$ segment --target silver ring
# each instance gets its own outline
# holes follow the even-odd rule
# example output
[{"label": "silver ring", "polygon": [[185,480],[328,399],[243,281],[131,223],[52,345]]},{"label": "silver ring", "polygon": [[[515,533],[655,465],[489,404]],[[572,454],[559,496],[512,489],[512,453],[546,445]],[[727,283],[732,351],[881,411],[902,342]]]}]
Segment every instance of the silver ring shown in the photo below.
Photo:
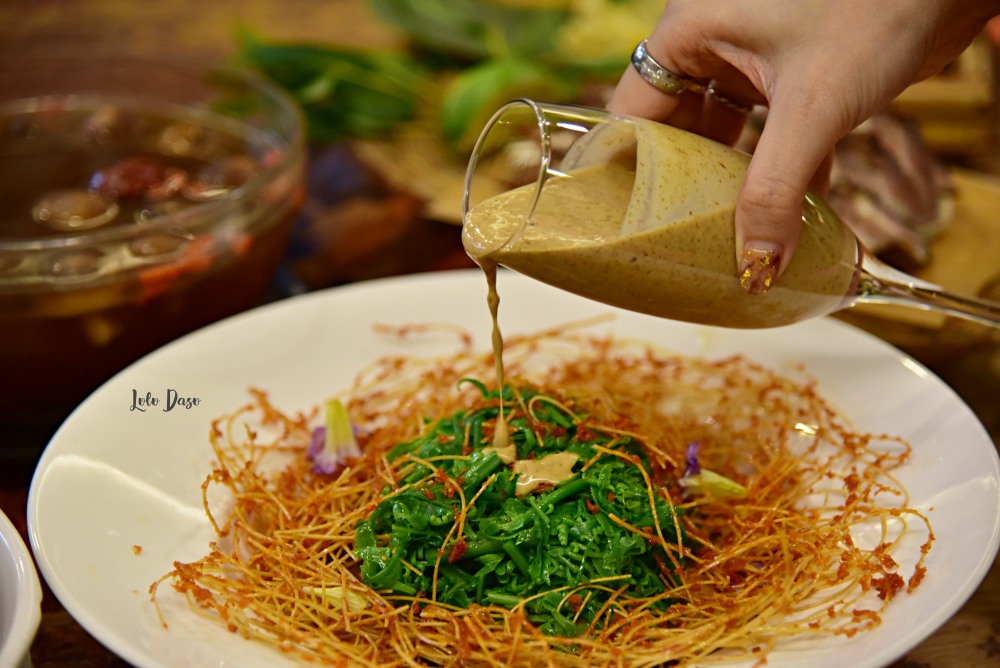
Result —
[{"label": "silver ring", "polygon": [[691,88],[695,82],[690,79],[673,73],[660,65],[646,50],[646,39],[636,46],[631,58],[632,65],[645,81],[662,92],[674,95],[678,95]]},{"label": "silver ring", "polygon": [[730,109],[739,113],[748,114],[753,110],[753,105],[748,104],[737,101],[720,94],[717,90],[710,86],[706,92],[723,105]]}]

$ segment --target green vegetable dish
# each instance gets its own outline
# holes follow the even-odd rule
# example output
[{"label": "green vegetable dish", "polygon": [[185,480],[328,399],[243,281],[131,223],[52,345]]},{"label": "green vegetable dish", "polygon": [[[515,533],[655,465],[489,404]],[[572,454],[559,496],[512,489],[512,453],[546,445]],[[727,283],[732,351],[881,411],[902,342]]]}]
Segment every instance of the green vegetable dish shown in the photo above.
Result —
[{"label": "green vegetable dish", "polygon": [[[571,477],[555,486],[543,483],[541,491],[518,493],[516,468],[506,467],[490,438],[499,413],[498,394],[477,381],[467,380],[477,386],[487,407],[458,413],[434,423],[422,437],[396,447],[386,455],[390,463],[408,454],[414,463],[403,468],[397,488],[387,489],[375,511],[357,526],[356,543],[363,581],[373,588],[410,596],[434,593],[438,602],[463,607],[493,604],[511,608],[526,600],[527,617],[545,633],[575,637],[594,621],[613,592],[621,591],[661,608],[671,602],[664,594],[678,584],[669,580],[679,558],[662,547],[662,542],[680,547],[684,536],[675,515],[681,511],[651,490],[650,463],[645,451],[633,436],[592,423],[553,397],[528,390],[517,396],[507,387],[504,404],[521,407],[507,417],[517,461],[544,462],[548,455],[566,452],[576,456]],[[459,517],[459,496],[470,501],[464,517]],[[461,524],[461,534],[456,536],[456,519]]]},{"label": "green vegetable dish", "polygon": [[[496,370],[493,355],[476,352],[462,331],[460,352],[433,358],[389,354],[359,372],[349,388],[306,411],[279,410],[263,390],[251,389],[252,400],[213,421],[209,436],[215,462],[203,485],[206,512],[217,535],[202,558],[180,563],[151,586],[152,599],[166,619],[177,605],[158,607],[168,593],[231,631],[308,664],[342,667],[481,666],[694,666],[717,660],[761,660],[788,638],[855,635],[878,626],[887,605],[922,582],[934,534],[926,517],[907,505],[906,491],[893,474],[911,456],[908,444],[892,435],[858,432],[826,401],[808,376],[787,377],[738,356],[714,360],[667,354],[650,344],[582,334],[569,326],[504,340],[504,386],[486,381]],[[442,328],[407,326],[381,331],[399,338],[442,335]],[[861,530],[874,539],[861,544],[852,538]]]}]

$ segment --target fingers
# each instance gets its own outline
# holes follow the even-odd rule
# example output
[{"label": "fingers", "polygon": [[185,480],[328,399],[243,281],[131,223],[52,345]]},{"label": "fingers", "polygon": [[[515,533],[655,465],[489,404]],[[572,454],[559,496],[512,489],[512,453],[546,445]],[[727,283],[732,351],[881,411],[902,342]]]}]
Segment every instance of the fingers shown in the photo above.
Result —
[{"label": "fingers", "polygon": [[[915,78],[928,75],[962,51],[996,7],[996,2],[929,2],[910,0],[894,3],[872,3],[859,0],[776,0],[766,4],[735,0],[670,0],[648,39],[649,55],[668,73],[666,79],[691,78],[701,87],[698,93],[664,85],[654,77],[651,84],[631,68],[622,76],[609,105],[611,111],[669,123],[729,144],[735,141],[745,120],[734,106],[724,102],[768,104],[770,111],[741,190],[735,211],[736,253],[744,287],[748,292],[765,292],[787,266],[799,241],[804,197],[809,186],[824,194],[829,178],[830,154],[837,141],[859,122],[887,104]],[[654,85],[678,92],[666,94]]]},{"label": "fingers", "polygon": [[629,66],[619,81],[607,105],[608,110],[612,113],[642,117],[661,122],[668,121],[681,102],[682,96],[664,93],[656,89],[640,77],[633,67]]},{"label": "fingers", "polygon": [[[740,136],[752,103],[763,102],[763,98],[754,91],[728,97],[699,82],[695,82],[688,91],[680,93],[665,93],[644,80],[633,67],[629,67],[619,81],[607,106],[608,110],[615,113],[646,118],[697,133],[725,144],[733,144]],[[739,88],[746,89],[750,87],[744,85]]]},{"label": "fingers", "polygon": [[834,156],[834,150],[831,149],[823,159],[820,165],[812,177],[809,184],[809,189],[815,192],[822,197],[826,197],[829,193]]},{"label": "fingers", "polygon": [[737,109],[719,100],[715,96],[709,95],[705,98],[698,124],[693,130],[699,134],[724,144],[732,145],[739,139],[747,120],[747,112]]},{"label": "fingers", "polygon": [[766,292],[788,265],[796,248],[801,231],[804,196],[812,181],[823,191],[829,175],[830,149],[839,137],[840,124],[831,117],[831,112],[807,99],[796,99],[772,105],[765,127],[756,148],[740,193],[735,216],[736,251],[741,283],[748,292],[755,294]]},{"label": "fingers", "polygon": [[[735,218],[736,254],[742,288],[755,295],[768,291],[787,266],[798,244],[805,193],[814,174],[818,174],[815,184],[823,187],[829,172],[829,162],[825,162],[843,123],[815,97],[816,86],[802,91],[801,82],[813,79],[796,77],[774,67],[784,59],[758,57],[731,43],[725,49],[725,57],[694,37],[700,30],[670,32],[676,24],[665,16],[644,46],[658,75],[651,75],[645,66],[648,60],[640,53],[636,62],[642,73],[630,66],[621,78],[609,102],[609,111],[665,122],[732,146],[739,138],[751,104],[769,103],[772,109],[738,198]],[[671,84],[661,85],[662,69],[668,82],[686,78],[696,82],[685,91],[675,91]],[[788,68],[798,73],[815,74],[800,61]],[[796,88],[788,89],[788,81],[795,82]]]}]

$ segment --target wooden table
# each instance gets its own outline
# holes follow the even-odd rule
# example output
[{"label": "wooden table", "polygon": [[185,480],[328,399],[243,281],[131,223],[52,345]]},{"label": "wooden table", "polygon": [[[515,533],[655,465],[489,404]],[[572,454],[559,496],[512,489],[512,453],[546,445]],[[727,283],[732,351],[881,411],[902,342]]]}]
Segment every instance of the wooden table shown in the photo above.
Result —
[{"label": "wooden table", "polygon": [[[266,37],[328,41],[347,45],[391,47],[399,42],[399,35],[374,21],[367,7],[358,0],[245,0],[218,0],[209,3],[184,0],[139,5],[131,0],[7,0],[0,4],[0,59],[25,50],[63,48],[99,48],[125,45],[135,50],[155,52],[163,50],[223,58],[235,49],[233,36],[238,25],[262,31]],[[377,194],[340,203],[353,208],[348,216],[331,211],[330,225],[348,225],[359,216],[372,216],[390,230],[375,249],[382,262],[372,264],[372,248],[342,275],[322,278],[342,282],[383,275],[468,265],[457,246],[455,228],[420,219],[420,203],[389,188],[381,191],[392,206],[373,199]],[[1000,565],[995,564],[980,588],[961,610],[928,639],[894,664],[891,668],[963,668],[970,666],[1000,665]],[[928,347],[924,338],[907,351],[929,366],[971,406],[996,442],[1000,441],[1000,342],[986,337],[974,345]],[[73,666],[121,666],[125,663],[98,644],[62,608],[52,594],[46,591],[41,626],[31,651],[34,668]],[[0,461],[0,507],[26,536],[25,508],[34,459],[30,456]],[[28,452],[40,448],[46,434],[7,434],[0,434],[4,448],[21,445]],[[991,215],[1000,201],[1000,194],[995,201],[986,200]],[[890,331],[874,320],[873,331],[884,333]]]}]

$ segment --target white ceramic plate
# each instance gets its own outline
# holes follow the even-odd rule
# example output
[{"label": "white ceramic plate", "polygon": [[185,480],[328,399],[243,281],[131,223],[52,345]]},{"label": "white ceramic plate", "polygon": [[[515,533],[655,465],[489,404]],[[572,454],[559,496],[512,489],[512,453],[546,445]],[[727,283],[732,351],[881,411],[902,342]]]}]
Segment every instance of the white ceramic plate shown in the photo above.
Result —
[{"label": "white ceramic plate", "polygon": [[[307,409],[348,384],[356,372],[382,353],[436,354],[453,350],[453,337],[405,342],[381,338],[372,332],[372,323],[454,322],[472,331],[483,350],[488,349],[489,331],[484,278],[475,270],[369,282],[294,298],[239,316],[192,334],[146,357],[99,388],[61,427],[41,457],[28,500],[31,538],[40,570],[64,606],[93,636],[135,666],[281,666],[286,659],[198,617],[182,606],[168,610],[169,629],[162,628],[149,601],[147,588],[177,560],[190,561],[202,556],[213,535],[202,510],[200,485],[213,459],[207,440],[210,420],[246,402],[248,386],[266,387],[277,406],[290,410]],[[957,611],[978,586],[994,559],[1000,538],[1000,466],[993,443],[970,410],[943,383],[916,362],[874,338],[833,320],[820,320],[780,329],[756,331],[710,329],[621,312],[607,327],[681,352],[712,357],[740,353],[778,369],[790,363],[804,363],[822,390],[860,429],[901,435],[915,447],[911,462],[897,473],[912,495],[912,505],[929,514],[937,536],[924,583],[911,595],[897,598],[876,630],[851,639],[830,639],[808,654],[780,649],[769,658],[768,666],[792,665],[873,667],[886,665],[920,642]],[[502,327],[506,333],[529,332],[613,310],[506,272],[500,276]],[[200,400],[195,407],[167,406],[168,394]],[[148,395],[160,403],[133,410],[134,398]]]},{"label": "white ceramic plate", "polygon": [[30,552],[15,527],[4,513],[0,512],[0,668],[25,667],[30,665],[29,648],[40,624],[42,595],[40,583]]}]

